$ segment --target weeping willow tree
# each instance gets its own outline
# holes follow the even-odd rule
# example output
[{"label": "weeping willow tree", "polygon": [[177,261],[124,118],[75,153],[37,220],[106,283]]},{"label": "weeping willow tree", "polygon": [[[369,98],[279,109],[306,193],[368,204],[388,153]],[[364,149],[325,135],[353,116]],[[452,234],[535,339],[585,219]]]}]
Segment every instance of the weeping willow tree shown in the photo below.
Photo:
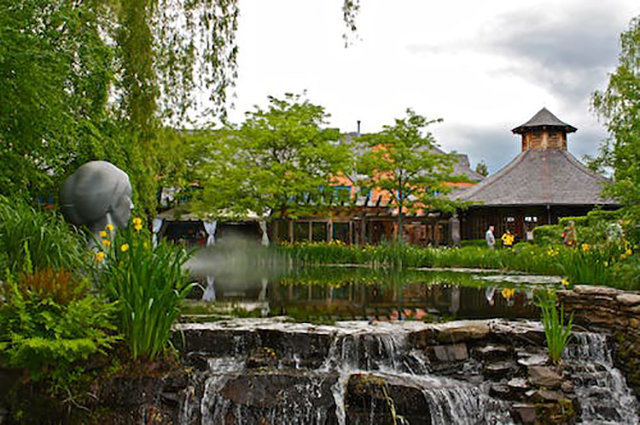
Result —
[{"label": "weeping willow tree", "polygon": [[[184,175],[163,173],[163,169],[182,170],[174,161],[181,159],[174,148],[166,149],[166,131],[159,131],[163,125],[178,128],[188,125],[192,118],[213,117],[225,117],[228,90],[233,87],[237,74],[238,47],[236,37],[240,12],[237,0],[115,0],[108,7],[111,17],[108,31],[115,43],[117,55],[117,69],[114,89],[118,119],[127,124],[129,138],[135,141],[131,150],[144,150],[132,156],[143,160],[135,164],[135,174],[144,177],[135,181],[139,194],[138,202],[149,212],[153,212],[159,175],[168,183],[184,180]],[[344,36],[346,44],[356,29],[356,18],[360,7],[359,0],[344,0],[342,11],[346,29]],[[170,138],[175,143],[177,136],[173,133]],[[162,154],[171,151],[171,156]],[[150,149],[155,155],[149,155]]]},{"label": "weeping willow tree", "polygon": [[[237,76],[237,63],[238,47],[236,43],[239,13],[239,0],[121,0],[112,3],[110,9],[113,14],[111,33],[116,41],[119,54],[120,77],[118,81],[118,98],[121,111],[131,123],[144,133],[151,130],[160,123],[182,125],[189,117],[188,113],[198,110],[209,116],[224,114],[228,90],[232,87]],[[356,31],[356,18],[360,7],[359,0],[344,0],[342,11],[346,29],[344,35],[345,41],[349,43],[349,35]]]},{"label": "weeping willow tree", "polygon": [[[136,190],[134,202],[144,213],[153,214],[158,186],[182,179],[187,171],[180,154],[181,134],[171,128],[185,128],[197,112],[206,117],[224,116],[228,93],[237,77],[237,54],[236,34],[240,12],[237,0],[0,0],[0,167],[0,193],[34,198],[38,195],[54,193],[62,180],[83,162],[100,159],[109,160],[129,172]],[[342,9],[347,34],[354,33],[359,0],[345,0]]]}]

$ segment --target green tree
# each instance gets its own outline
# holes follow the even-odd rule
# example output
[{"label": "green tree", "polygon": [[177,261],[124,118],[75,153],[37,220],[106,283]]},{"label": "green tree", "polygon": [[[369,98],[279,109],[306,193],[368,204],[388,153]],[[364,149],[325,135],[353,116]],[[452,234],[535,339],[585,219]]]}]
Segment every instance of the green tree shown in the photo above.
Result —
[{"label": "green tree", "polygon": [[606,186],[603,193],[612,197],[639,214],[640,188],[640,110],[639,106],[640,86],[640,15],[632,19],[628,29],[621,34],[621,49],[618,66],[610,76],[607,88],[603,91],[595,91],[592,96],[592,107],[604,123],[611,137],[601,145],[599,155],[593,163],[593,167],[612,167],[615,182]]},{"label": "green tree", "polygon": [[337,175],[345,169],[351,157],[349,147],[339,142],[340,134],[338,130],[324,128],[328,115],[322,106],[315,105],[298,95],[286,94],[283,99],[269,97],[269,106],[265,109],[256,107],[255,111],[247,113],[247,119],[239,126],[230,126],[211,137],[207,158],[202,167],[202,178],[205,184],[201,202],[195,205],[201,212],[222,215],[244,216],[249,211],[272,217],[294,217],[310,208],[310,198],[314,209],[320,208],[322,188],[330,185],[332,177]]},{"label": "green tree", "polygon": [[477,164],[475,171],[479,174],[486,177],[489,174],[488,171],[487,165],[482,161],[481,162]]},{"label": "green tree", "polygon": [[[227,90],[237,76],[236,60],[238,49],[235,36],[239,17],[238,0],[197,0],[186,2],[179,0],[80,0],[71,2],[62,0],[0,0],[0,166],[4,167],[0,180],[0,194],[17,194],[32,199],[37,195],[56,193],[61,181],[81,164],[90,160],[107,160],[127,171],[134,185],[134,202],[141,213],[153,214],[159,184],[177,185],[189,173],[177,173],[180,151],[175,149],[177,136],[163,126],[183,126],[196,111],[204,111],[203,116],[212,117],[224,111]],[[343,15],[348,31],[354,31],[359,0],[344,0]],[[199,93],[210,93],[207,110],[199,101]]]},{"label": "green tree", "polygon": [[406,118],[396,119],[394,125],[387,125],[380,133],[362,136],[359,141],[366,143],[366,148],[359,161],[358,168],[359,174],[366,177],[359,179],[359,184],[364,187],[379,190],[387,194],[392,203],[398,208],[398,225],[397,240],[401,241],[404,215],[408,212],[414,212],[418,210],[436,210],[454,212],[458,204],[445,196],[450,190],[446,183],[462,180],[451,175],[454,155],[438,152],[436,141],[431,133],[422,133],[426,127],[442,120],[429,120],[408,108]]},{"label": "green tree", "polygon": [[61,0],[0,0],[0,165],[2,169],[0,176],[0,193],[10,195],[21,193],[27,197],[54,192],[59,179],[68,169],[92,156],[96,148],[101,145],[102,137],[98,128],[104,116],[111,76],[112,50],[100,37],[100,19],[97,2],[69,2]]}]

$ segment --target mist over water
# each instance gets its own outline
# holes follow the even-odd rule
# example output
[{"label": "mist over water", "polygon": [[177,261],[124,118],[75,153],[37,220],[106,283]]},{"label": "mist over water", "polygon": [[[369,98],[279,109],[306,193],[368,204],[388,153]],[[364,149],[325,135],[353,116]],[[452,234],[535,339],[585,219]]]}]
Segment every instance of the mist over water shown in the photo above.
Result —
[{"label": "mist over water", "polygon": [[266,282],[279,278],[285,272],[287,263],[284,258],[275,251],[250,239],[239,237],[228,237],[215,245],[198,248],[193,256],[185,266],[191,273],[194,279],[198,281],[206,292],[208,286],[211,292],[215,281],[215,289],[228,295],[236,295],[243,297],[262,289]]}]

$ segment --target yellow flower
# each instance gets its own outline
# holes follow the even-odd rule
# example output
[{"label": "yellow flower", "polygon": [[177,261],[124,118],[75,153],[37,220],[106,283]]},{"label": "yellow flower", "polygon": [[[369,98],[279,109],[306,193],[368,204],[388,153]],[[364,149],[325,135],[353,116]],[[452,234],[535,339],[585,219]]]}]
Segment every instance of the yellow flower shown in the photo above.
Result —
[{"label": "yellow flower", "polygon": [[627,249],[625,252],[625,253],[627,256],[631,256],[633,253],[634,252],[630,249]]},{"label": "yellow flower", "polygon": [[509,299],[513,297],[515,293],[515,289],[505,288],[504,288],[501,293],[504,299]]},{"label": "yellow flower", "polygon": [[121,251],[123,252],[127,252],[125,251],[129,250],[129,245],[127,244],[123,244],[121,247]]},{"label": "yellow flower", "polygon": [[106,238],[107,236],[107,232],[105,231],[100,231],[99,236],[103,238]]},{"label": "yellow flower", "polygon": [[608,267],[609,263],[608,261],[605,261],[604,264],[605,267]]},{"label": "yellow flower", "polygon": [[111,245],[111,241],[108,239],[103,239],[102,242],[102,244],[106,246],[110,246]]},{"label": "yellow flower", "polygon": [[567,278],[563,278],[565,279],[562,279],[561,284],[566,287],[569,286],[570,283],[568,279]]},{"label": "yellow flower", "polygon": [[590,247],[588,244],[582,244],[582,250],[586,252],[587,251],[589,251]]},{"label": "yellow flower", "polygon": [[134,218],[133,221],[134,225],[141,225],[142,223],[142,219],[138,217]]},{"label": "yellow flower", "polygon": [[98,262],[102,262],[104,260],[105,254],[104,252],[100,251],[95,254],[95,260]]},{"label": "yellow flower", "polygon": [[136,231],[140,231],[142,229],[142,225],[137,223],[135,225],[134,223],[134,228]]},{"label": "yellow flower", "polygon": [[114,226],[111,224],[107,224],[104,228],[110,232],[112,232],[114,230]]}]

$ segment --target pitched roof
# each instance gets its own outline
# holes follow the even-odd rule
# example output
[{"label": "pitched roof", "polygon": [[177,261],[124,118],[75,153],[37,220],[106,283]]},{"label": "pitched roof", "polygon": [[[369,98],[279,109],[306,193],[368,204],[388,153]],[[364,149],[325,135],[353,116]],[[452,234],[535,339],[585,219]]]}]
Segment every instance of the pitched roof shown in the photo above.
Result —
[{"label": "pitched roof", "polygon": [[562,127],[567,133],[578,131],[575,127],[561,121],[557,117],[544,107],[540,111],[533,116],[530,120],[512,130],[513,133],[521,133],[534,128],[546,126],[549,127]]},{"label": "pitched roof", "polygon": [[521,153],[508,165],[496,173],[486,178],[478,184],[463,191],[459,191],[452,195],[455,199],[479,202],[486,206],[545,205],[616,205],[615,201],[601,197],[600,193],[607,179],[593,172],[581,163],[567,151],[562,149],[532,149]]},{"label": "pitched roof", "polygon": [[[463,176],[467,177],[470,181],[474,182],[478,182],[484,179],[485,177],[476,172],[470,167],[470,163],[468,155],[459,153],[454,153],[455,160],[452,164],[453,169],[451,175],[456,176]],[[446,152],[436,146],[432,149],[437,153],[445,154]]]},{"label": "pitched roof", "polygon": [[470,166],[468,155],[464,154],[455,154],[457,160],[453,164],[453,170],[452,175],[457,176],[466,176],[470,180],[474,182],[482,181],[485,177],[473,170]]}]

